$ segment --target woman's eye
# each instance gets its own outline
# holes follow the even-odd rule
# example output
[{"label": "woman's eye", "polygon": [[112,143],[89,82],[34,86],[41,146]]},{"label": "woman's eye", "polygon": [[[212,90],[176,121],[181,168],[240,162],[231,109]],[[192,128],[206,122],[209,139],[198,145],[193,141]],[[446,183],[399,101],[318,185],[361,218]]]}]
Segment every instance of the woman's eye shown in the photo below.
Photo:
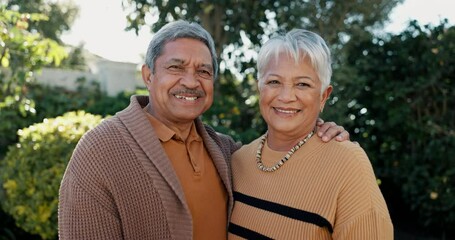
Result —
[{"label": "woman's eye", "polygon": [[297,86],[301,87],[305,87],[310,86],[308,83],[300,82],[302,83],[297,83]]},{"label": "woman's eye", "polygon": [[269,85],[272,85],[279,84],[279,81],[277,80],[271,80],[267,81],[268,86]]}]

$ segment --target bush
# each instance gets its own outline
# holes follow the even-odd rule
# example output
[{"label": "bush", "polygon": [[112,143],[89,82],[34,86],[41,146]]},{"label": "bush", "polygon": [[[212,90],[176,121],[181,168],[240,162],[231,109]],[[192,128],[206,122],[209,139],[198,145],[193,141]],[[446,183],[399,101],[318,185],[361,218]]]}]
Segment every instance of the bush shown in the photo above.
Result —
[{"label": "bush", "polygon": [[137,90],[134,92],[122,92],[113,97],[107,95],[103,93],[96,82],[88,82],[83,78],[78,80],[77,91],[70,91],[60,87],[55,87],[47,86],[35,83],[23,87],[27,90],[27,98],[34,100],[33,109],[33,113],[22,114],[20,110],[20,105],[17,104],[2,108],[0,112],[0,137],[0,161],[5,154],[9,146],[17,142],[17,138],[16,134],[17,130],[31,125],[35,123],[40,122],[45,118],[51,118],[59,116],[67,112],[72,111],[83,110],[90,113],[105,116],[114,114],[127,106],[131,95],[136,94],[148,94],[142,90]]},{"label": "bush", "polygon": [[[446,21],[435,27],[429,26],[420,27],[415,21],[401,34],[382,37],[376,37],[360,41],[353,41],[346,63],[356,70],[359,77],[353,79],[353,84],[345,89],[352,89],[350,103],[343,107],[348,110],[347,114],[354,122],[355,128],[350,130],[354,137],[369,154],[378,177],[394,188],[393,199],[386,199],[396,227],[410,222],[403,220],[403,215],[399,214],[404,208],[416,217],[409,220],[416,222],[413,232],[424,231],[442,238],[453,239],[453,227],[455,223],[455,152],[455,83],[455,61],[453,57],[455,53],[455,26],[449,27]],[[403,207],[395,205],[394,202],[403,202]]]},{"label": "bush", "polygon": [[11,215],[15,220],[17,225],[28,232],[39,235],[44,239],[52,239],[57,237],[57,214],[59,186],[68,161],[78,141],[85,132],[94,127],[102,120],[101,116],[89,114],[79,110],[79,112],[70,112],[54,119],[46,119],[41,123],[36,124],[18,131],[19,143],[10,147],[4,159],[0,164],[0,193],[1,205],[4,211]]}]

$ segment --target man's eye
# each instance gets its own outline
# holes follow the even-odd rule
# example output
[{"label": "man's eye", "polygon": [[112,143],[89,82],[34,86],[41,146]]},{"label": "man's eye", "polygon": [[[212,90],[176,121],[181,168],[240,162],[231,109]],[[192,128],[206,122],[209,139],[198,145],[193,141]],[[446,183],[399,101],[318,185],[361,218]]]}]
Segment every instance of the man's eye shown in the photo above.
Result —
[{"label": "man's eye", "polygon": [[199,70],[198,72],[201,77],[206,78],[210,78],[212,77],[212,73],[210,71],[206,70]]},{"label": "man's eye", "polygon": [[168,66],[168,69],[171,70],[180,70],[183,68],[181,66],[177,65],[172,65]]}]

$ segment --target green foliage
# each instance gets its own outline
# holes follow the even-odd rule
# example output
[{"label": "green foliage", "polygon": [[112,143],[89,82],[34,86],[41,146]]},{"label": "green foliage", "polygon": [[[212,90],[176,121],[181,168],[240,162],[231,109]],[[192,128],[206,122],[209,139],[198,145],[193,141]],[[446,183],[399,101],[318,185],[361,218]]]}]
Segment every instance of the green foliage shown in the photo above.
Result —
[{"label": "green foliage", "polygon": [[29,30],[38,33],[45,38],[48,38],[62,44],[60,37],[62,33],[69,30],[79,12],[78,7],[71,1],[59,1],[37,0],[32,1],[28,0],[7,0],[6,9],[29,13],[39,13],[47,16],[51,16],[46,22],[38,21],[30,22]]},{"label": "green foliage", "polygon": [[[248,143],[258,137],[261,133],[265,131],[266,127],[259,111],[258,104],[257,106],[258,97],[255,89],[245,88],[249,91],[243,97],[236,97],[240,88],[245,87],[241,84],[252,84],[253,86],[255,80],[251,78],[235,85],[235,86],[228,83],[233,81],[224,79],[226,78],[233,77],[233,75],[227,74],[220,77],[220,87],[224,91],[220,94],[215,94],[214,98],[214,102],[212,106],[203,116],[203,121],[212,126],[216,130],[223,133],[228,134],[233,137],[236,141],[240,141],[244,143]],[[242,99],[246,99],[242,104]]]},{"label": "green foliage", "polygon": [[35,113],[34,104],[33,100],[26,97],[27,87],[33,79],[34,72],[37,71],[47,64],[54,63],[58,65],[66,55],[65,50],[54,41],[43,37],[40,34],[28,31],[29,23],[48,19],[46,15],[40,14],[23,14],[15,11],[7,10],[2,6],[0,9],[0,61],[1,65],[0,70],[0,111],[4,108],[15,108],[24,116]]},{"label": "green foliage", "polygon": [[35,100],[34,106],[35,114],[30,114],[23,116],[18,109],[18,105],[13,105],[3,108],[0,112],[0,134],[3,138],[0,138],[0,160],[5,153],[8,146],[17,142],[17,130],[28,126],[36,122],[40,122],[45,118],[56,117],[70,111],[83,110],[90,113],[104,116],[111,115],[124,108],[129,104],[129,99],[132,94],[143,94],[144,92],[140,90],[133,92],[123,92],[114,97],[108,96],[102,92],[98,83],[94,82],[88,82],[83,78],[79,78],[76,91],[70,91],[60,87],[55,87],[45,86],[38,84],[30,84],[27,89],[27,98]]},{"label": "green foliage", "polygon": [[[79,12],[78,6],[73,1],[59,1],[37,0],[32,1],[26,0],[8,0],[6,4],[6,9],[13,10],[23,13],[38,13],[44,16],[52,16],[47,18],[43,21],[32,21],[28,22],[28,31],[37,33],[44,38],[51,39],[59,44],[63,44],[61,37],[62,34],[70,29]],[[68,57],[63,59],[60,65],[61,68],[65,68],[81,70],[87,69],[86,62],[83,53],[83,44],[76,47],[67,46]],[[53,67],[56,65],[52,62],[51,64],[46,64],[45,67]]]},{"label": "green foliage", "polygon": [[1,210],[1,206],[0,209],[0,240],[13,240],[20,239],[35,240],[39,240],[42,238],[38,235],[33,235],[29,233],[28,233],[16,226],[16,225],[13,218],[9,215]]},{"label": "green foliage", "polygon": [[418,217],[421,225],[443,232],[455,224],[455,158],[451,157],[455,154],[455,78],[455,43],[455,27],[448,27],[446,21],[435,27],[428,26],[422,27],[413,21],[407,29],[399,35],[367,38],[349,44],[347,63],[350,68],[355,68],[358,76],[349,87],[353,91],[344,93],[349,100],[346,116],[350,116],[354,126],[350,131],[366,150],[375,166],[379,178],[388,179],[399,187],[403,200]]},{"label": "green foliage", "polygon": [[[333,44],[344,41],[340,38],[345,38],[357,31],[366,31],[363,29],[381,26],[384,20],[387,20],[390,10],[402,0],[373,0],[365,1],[361,0],[339,1],[324,0],[315,2],[303,1],[276,0],[270,1],[240,1],[236,0],[226,1],[191,1],[187,2],[154,0],[128,0],[124,2],[125,8],[131,12],[127,17],[128,23],[127,29],[134,29],[137,33],[139,28],[145,25],[152,25],[152,31],[156,31],[168,22],[178,19],[184,19],[198,22],[211,33],[214,38],[220,53],[226,47],[232,43],[237,48],[245,45],[243,34],[257,47],[276,30],[286,30],[296,27],[300,27],[316,31],[322,34],[327,40]],[[153,23],[146,23],[146,17],[151,17]]]},{"label": "green foliage", "polygon": [[[289,30],[295,27],[305,28],[320,33],[334,49],[335,57],[345,43],[382,25],[392,8],[403,0],[365,0],[334,1],[328,0],[311,2],[303,1],[276,0],[272,1],[239,1],[235,0],[227,1],[185,1],[139,0],[127,0],[122,2],[126,10],[130,11],[127,17],[128,23],[127,29],[137,31],[144,25],[152,26],[151,30],[156,31],[168,22],[178,19],[182,19],[198,22],[211,33],[214,39],[218,55],[221,59],[219,81],[215,82],[215,101],[210,111],[205,114],[205,121],[215,126],[217,130],[227,133],[244,142],[248,142],[258,136],[266,128],[258,111],[257,102],[257,94],[255,90],[255,57],[260,45],[276,31]],[[152,22],[146,22],[147,16]]]},{"label": "green foliage", "polygon": [[[41,122],[45,118],[49,118],[56,117],[70,111],[81,109],[94,114],[99,114],[103,116],[112,115],[124,108],[128,105],[131,94],[144,94],[144,90],[138,90],[134,92],[123,92],[113,97],[108,96],[101,91],[98,84],[91,82],[87,83],[85,79],[79,79],[78,84],[77,91],[69,91],[63,88],[55,87],[43,86],[39,84],[31,84],[28,89],[28,97],[34,99],[36,103],[35,107],[36,114],[30,114],[25,117],[21,115],[19,111],[13,107],[5,108],[0,111],[0,136],[0,162],[2,162],[8,146],[15,144],[18,141],[17,130],[29,126],[34,123]],[[26,234],[16,227],[13,219],[0,210],[0,236],[4,236],[5,238],[0,237],[1,240],[6,239],[34,239],[34,237]],[[3,202],[4,196],[0,195],[0,202]]]},{"label": "green foliage", "polygon": [[1,204],[3,209],[15,218],[17,225],[29,232],[38,234],[44,239],[54,239],[57,235],[57,213],[59,185],[68,161],[76,144],[85,132],[99,124],[102,117],[81,112],[70,112],[54,119],[46,119],[42,122],[18,131],[19,141],[15,146],[11,146],[5,158],[0,164],[0,184],[4,198]]},{"label": "green foliage", "polygon": [[[84,44],[81,44],[75,47],[70,47],[69,54],[68,52],[68,57],[64,59],[61,63],[60,68],[71,69],[84,71],[88,71],[88,67],[86,63],[86,59],[84,53]],[[48,67],[53,67],[52,65]]]}]

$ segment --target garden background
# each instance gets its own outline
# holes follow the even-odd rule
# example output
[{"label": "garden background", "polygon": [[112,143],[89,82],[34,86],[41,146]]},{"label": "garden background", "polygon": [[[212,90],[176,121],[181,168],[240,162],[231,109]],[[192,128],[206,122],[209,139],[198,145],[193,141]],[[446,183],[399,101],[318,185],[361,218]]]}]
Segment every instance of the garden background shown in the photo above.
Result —
[{"label": "garden background", "polygon": [[[300,27],[318,32],[327,40],[333,51],[333,79],[334,91],[322,118],[343,126],[350,132],[352,140],[358,141],[368,154],[375,170],[379,185],[387,202],[395,229],[395,239],[455,239],[455,112],[455,28],[442,18],[438,25],[421,25],[416,21],[411,21],[406,29],[399,33],[389,33],[381,31],[391,12],[402,0],[245,1],[238,0],[202,1],[122,0],[114,4],[122,4],[126,11],[127,31],[139,32],[145,27],[154,32],[166,23],[178,19],[197,21],[213,35],[220,58],[220,76],[215,83],[215,99],[213,107],[202,116],[205,122],[245,143],[254,139],[266,130],[258,110],[255,83],[255,59],[259,46],[275,32]],[[63,33],[70,30],[79,10],[75,4],[67,1],[36,0],[0,0],[0,239],[57,239],[57,212],[59,183],[75,145],[83,133],[127,105],[132,94],[147,94],[143,89],[121,92],[113,96],[106,93],[97,81],[79,78],[74,89],[45,85],[36,81],[36,77],[43,68],[87,70],[87,53],[83,45],[75,46],[65,45],[61,38]]]}]

